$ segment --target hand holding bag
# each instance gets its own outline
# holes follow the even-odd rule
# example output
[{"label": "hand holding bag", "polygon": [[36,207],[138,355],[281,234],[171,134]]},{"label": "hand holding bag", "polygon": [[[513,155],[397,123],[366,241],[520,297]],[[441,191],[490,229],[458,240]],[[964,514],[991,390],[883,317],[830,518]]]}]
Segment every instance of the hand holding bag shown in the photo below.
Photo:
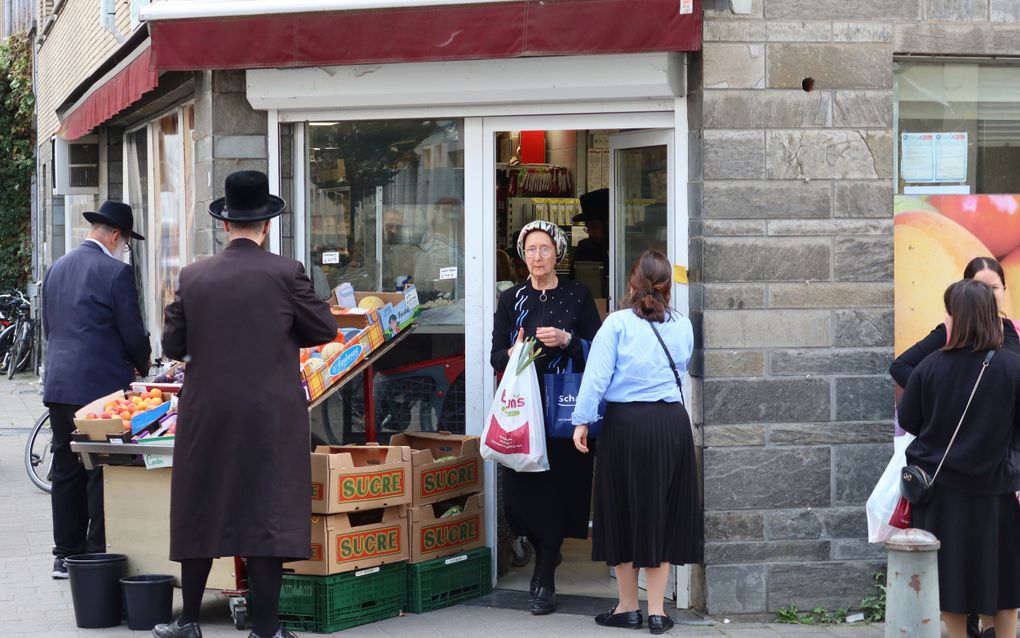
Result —
[{"label": "hand holding bag", "polygon": [[929,476],[925,470],[915,465],[906,465],[902,468],[900,486],[902,496],[911,504],[925,504],[931,500],[933,492],[934,482],[939,473],[956,438],[985,371],[989,365],[996,351],[990,350],[983,361],[981,369],[963,412],[934,475]]},{"label": "hand holding bag", "polygon": [[[573,372],[573,358],[569,357],[565,373],[544,375],[545,421],[546,432],[551,439],[572,439],[575,427],[572,418],[583,376],[582,372]],[[602,400],[598,407],[599,419],[592,423],[587,424],[589,438],[599,438],[606,402]],[[584,359],[587,360],[590,346],[588,341],[581,340]]]},{"label": "hand holding bag", "polygon": [[514,347],[510,359],[491,405],[482,436],[480,453],[483,459],[495,461],[517,472],[541,472],[549,469],[541,403],[541,395],[534,363],[535,357],[535,339],[528,339]]}]

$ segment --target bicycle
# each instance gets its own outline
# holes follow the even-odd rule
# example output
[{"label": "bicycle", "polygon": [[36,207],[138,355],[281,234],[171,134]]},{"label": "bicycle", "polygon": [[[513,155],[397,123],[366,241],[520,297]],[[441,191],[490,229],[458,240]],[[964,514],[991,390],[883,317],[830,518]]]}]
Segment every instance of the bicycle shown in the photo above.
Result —
[{"label": "bicycle", "polygon": [[31,303],[23,295],[17,302],[16,316],[14,324],[6,329],[0,336],[0,349],[7,331],[13,331],[12,336],[13,341],[3,356],[3,361],[0,365],[0,370],[6,369],[9,379],[12,379],[17,372],[25,370],[31,360],[34,348],[34,321],[31,317]]},{"label": "bicycle", "polygon": [[25,468],[32,483],[42,491],[50,494],[52,487],[52,429],[50,423],[50,414],[48,410],[39,417],[34,424],[26,445],[24,456]]}]

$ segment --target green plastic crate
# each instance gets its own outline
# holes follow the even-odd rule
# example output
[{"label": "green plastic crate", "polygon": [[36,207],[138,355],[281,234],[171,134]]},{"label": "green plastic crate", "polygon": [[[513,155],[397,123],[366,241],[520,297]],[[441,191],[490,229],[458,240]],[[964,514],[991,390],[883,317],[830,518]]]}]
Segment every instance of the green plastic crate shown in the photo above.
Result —
[{"label": "green plastic crate", "polygon": [[407,596],[407,563],[402,562],[370,569],[330,576],[308,576],[285,574],[281,591],[279,611],[280,622],[289,629],[319,633],[330,633],[384,619],[398,616],[404,607]]},{"label": "green plastic crate", "polygon": [[491,576],[491,550],[485,546],[474,550],[417,564],[411,565],[408,572],[408,607],[410,612],[421,613],[449,606],[459,602],[487,594],[492,591]]}]

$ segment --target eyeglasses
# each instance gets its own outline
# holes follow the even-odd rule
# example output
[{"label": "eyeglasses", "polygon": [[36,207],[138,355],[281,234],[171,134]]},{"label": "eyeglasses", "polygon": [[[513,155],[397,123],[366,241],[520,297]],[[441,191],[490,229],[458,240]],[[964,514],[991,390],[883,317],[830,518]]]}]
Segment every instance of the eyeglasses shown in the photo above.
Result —
[{"label": "eyeglasses", "polygon": [[530,247],[525,250],[526,257],[533,258],[537,256],[544,258],[551,256],[554,252],[552,248],[547,246],[540,247]]}]

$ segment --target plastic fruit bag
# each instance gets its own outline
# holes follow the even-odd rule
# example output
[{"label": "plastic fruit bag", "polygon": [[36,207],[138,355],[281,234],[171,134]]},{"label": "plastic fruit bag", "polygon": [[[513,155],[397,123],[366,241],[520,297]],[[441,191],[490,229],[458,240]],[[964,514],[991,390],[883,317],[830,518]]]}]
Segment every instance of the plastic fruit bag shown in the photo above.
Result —
[{"label": "plastic fruit bag", "polygon": [[538,355],[535,339],[529,339],[513,347],[508,364],[491,405],[482,436],[481,455],[484,459],[494,461],[518,472],[540,472],[549,470],[545,439],[545,430],[541,394],[534,362]]},{"label": "plastic fruit bag", "polygon": [[869,532],[869,542],[874,543],[884,542],[898,530],[890,524],[890,520],[896,510],[900,500],[900,474],[902,469],[906,464],[905,450],[915,437],[908,433],[894,437],[894,452],[885,470],[876,485],[866,504],[866,510]]}]

